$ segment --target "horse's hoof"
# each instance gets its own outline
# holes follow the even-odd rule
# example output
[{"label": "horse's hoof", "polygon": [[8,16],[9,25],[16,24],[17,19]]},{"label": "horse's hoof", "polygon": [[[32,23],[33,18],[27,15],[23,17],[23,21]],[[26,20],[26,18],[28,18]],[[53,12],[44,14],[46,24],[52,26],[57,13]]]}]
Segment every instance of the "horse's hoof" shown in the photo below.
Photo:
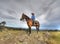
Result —
[{"label": "horse's hoof", "polygon": [[31,36],[31,34],[28,34],[28,36]]}]

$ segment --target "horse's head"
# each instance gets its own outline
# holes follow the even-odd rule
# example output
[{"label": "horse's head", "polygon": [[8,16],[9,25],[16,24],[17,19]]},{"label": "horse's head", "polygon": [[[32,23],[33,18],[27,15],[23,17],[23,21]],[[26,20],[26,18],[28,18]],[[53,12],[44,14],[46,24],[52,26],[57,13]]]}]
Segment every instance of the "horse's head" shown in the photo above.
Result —
[{"label": "horse's head", "polygon": [[25,18],[25,14],[23,13],[21,18],[20,19],[20,20],[24,20]]}]

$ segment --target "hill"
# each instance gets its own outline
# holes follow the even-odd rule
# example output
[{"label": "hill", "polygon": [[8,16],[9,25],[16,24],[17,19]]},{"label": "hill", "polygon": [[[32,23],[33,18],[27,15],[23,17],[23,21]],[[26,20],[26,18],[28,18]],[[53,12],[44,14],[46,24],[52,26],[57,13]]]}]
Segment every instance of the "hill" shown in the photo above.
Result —
[{"label": "hill", "polygon": [[28,34],[26,30],[22,30],[22,29],[19,30],[15,29],[15,30],[12,28],[5,28],[7,27],[0,29],[3,31],[0,31],[0,44],[60,44],[60,32],[58,31],[39,31],[37,35],[37,33],[36,30],[32,30],[32,32],[30,36]]}]

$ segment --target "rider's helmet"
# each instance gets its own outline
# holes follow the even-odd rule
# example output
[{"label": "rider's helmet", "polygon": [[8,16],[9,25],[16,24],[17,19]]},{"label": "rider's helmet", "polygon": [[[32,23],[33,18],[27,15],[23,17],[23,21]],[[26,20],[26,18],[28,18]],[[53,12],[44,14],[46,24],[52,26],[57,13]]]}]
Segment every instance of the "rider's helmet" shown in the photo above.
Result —
[{"label": "rider's helmet", "polygon": [[34,15],[34,13],[30,13],[33,15]]}]

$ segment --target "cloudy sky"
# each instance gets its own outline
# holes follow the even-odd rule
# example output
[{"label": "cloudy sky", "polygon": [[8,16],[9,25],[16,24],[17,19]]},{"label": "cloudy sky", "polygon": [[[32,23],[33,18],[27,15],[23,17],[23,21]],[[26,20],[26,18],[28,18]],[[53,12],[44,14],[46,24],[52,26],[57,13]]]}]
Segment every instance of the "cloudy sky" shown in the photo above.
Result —
[{"label": "cloudy sky", "polygon": [[0,0],[0,22],[5,21],[6,21],[6,26],[15,27],[23,27],[21,28],[27,27],[26,22],[27,21],[20,21],[20,18],[23,12],[24,13],[28,16],[31,17],[31,13],[34,12],[36,17],[36,21],[37,20],[40,22],[41,26],[40,28],[43,29],[60,29],[60,0]]}]

